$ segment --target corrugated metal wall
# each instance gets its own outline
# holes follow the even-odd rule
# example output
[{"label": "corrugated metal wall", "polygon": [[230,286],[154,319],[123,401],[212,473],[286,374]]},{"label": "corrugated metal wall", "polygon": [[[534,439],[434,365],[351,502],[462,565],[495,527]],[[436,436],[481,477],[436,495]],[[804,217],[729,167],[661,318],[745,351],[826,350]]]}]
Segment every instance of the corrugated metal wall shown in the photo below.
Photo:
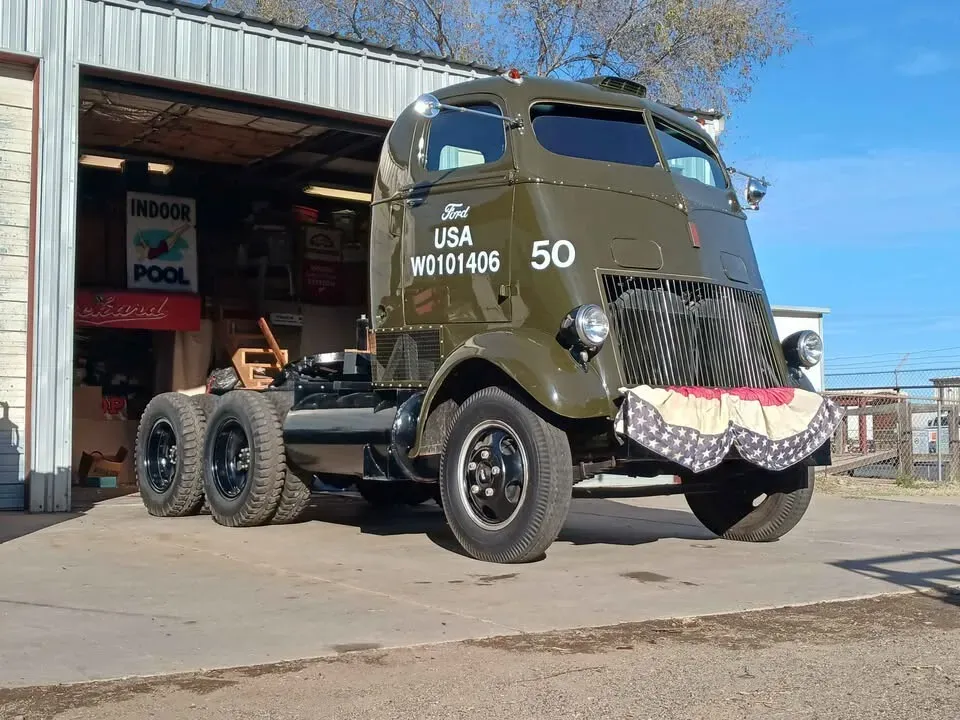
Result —
[{"label": "corrugated metal wall", "polygon": [[38,55],[40,51],[40,40],[39,31],[43,0],[0,0],[0,50],[15,53]]},{"label": "corrugated metal wall", "polygon": [[40,81],[40,111],[41,121],[39,183],[39,212],[34,271],[33,401],[30,428],[29,509],[34,512],[70,511],[72,419],[73,327],[75,283],[75,249],[78,148],[79,77],[76,62],[80,37],[75,0],[42,0],[42,63]]},{"label": "corrugated metal wall", "polygon": [[207,86],[391,120],[420,93],[490,73],[486,72],[290,30],[169,3],[126,0],[81,0],[80,20],[83,42],[80,47],[80,63]]}]

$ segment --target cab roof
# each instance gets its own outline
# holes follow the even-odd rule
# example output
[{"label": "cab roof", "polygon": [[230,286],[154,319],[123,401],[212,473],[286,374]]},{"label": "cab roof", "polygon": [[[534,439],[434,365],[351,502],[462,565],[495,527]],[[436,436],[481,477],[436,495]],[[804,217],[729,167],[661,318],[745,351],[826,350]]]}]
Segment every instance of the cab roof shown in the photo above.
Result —
[{"label": "cab roof", "polygon": [[[433,93],[441,102],[447,102],[459,96],[476,93],[489,93],[502,97],[510,106],[526,106],[536,101],[544,100],[591,104],[630,110],[647,110],[705,140],[712,146],[717,147],[709,133],[694,120],[668,106],[629,91],[629,86],[643,87],[614,77],[599,77],[582,80],[565,80],[535,76],[522,78],[520,82],[511,81],[502,75],[460,82],[446,87]],[[627,86],[626,91],[615,88]]]}]

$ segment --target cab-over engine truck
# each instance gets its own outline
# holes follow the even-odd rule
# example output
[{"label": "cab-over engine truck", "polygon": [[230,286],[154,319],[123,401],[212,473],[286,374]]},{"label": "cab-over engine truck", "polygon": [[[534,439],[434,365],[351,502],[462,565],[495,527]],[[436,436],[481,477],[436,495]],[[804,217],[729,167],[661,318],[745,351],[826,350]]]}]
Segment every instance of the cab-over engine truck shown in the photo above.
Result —
[{"label": "cab-over engine truck", "polygon": [[533,561],[558,537],[579,482],[597,475],[671,476],[680,481],[633,493],[683,493],[694,515],[717,536],[740,541],[774,541],[795,526],[805,513],[814,488],[813,467],[830,464],[829,439],[843,412],[813,389],[801,369],[819,363],[823,342],[808,330],[779,342],[745,220],[767,192],[765,182],[748,175],[743,205],[714,142],[695,121],[647,98],[643,86],[615,77],[562,81],[511,74],[469,81],[420,98],[396,117],[383,146],[373,192],[369,271],[369,346],[295,362],[265,391],[232,390],[219,396],[158,395],[143,413],[136,444],[136,468],[142,499],[153,516],[180,516],[199,512],[205,500],[216,523],[234,527],[293,522],[303,516],[317,481],[358,489],[374,503],[419,503],[435,497],[459,543],[472,558],[503,563]]}]

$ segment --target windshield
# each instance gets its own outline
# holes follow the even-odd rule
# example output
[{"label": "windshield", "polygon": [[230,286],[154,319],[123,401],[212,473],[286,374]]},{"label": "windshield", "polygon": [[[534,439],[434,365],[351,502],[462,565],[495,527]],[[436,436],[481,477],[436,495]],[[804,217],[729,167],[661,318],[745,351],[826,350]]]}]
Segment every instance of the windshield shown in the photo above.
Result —
[{"label": "windshield", "polygon": [[559,103],[536,103],[530,111],[533,130],[538,142],[547,150],[556,154],[577,158],[646,167],[659,167],[659,158],[641,111],[618,110]]},{"label": "windshield", "polygon": [[726,188],[727,184],[721,165],[706,143],[701,139],[666,123],[656,117],[654,121],[656,133],[663,152],[671,171],[713,187]]}]

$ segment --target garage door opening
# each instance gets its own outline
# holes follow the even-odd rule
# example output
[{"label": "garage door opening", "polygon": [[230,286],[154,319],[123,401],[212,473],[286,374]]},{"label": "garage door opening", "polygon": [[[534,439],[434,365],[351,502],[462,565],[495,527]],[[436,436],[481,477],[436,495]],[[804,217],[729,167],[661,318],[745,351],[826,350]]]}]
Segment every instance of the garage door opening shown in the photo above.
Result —
[{"label": "garage door opening", "polygon": [[136,491],[132,460],[137,423],[145,405],[156,394],[168,391],[200,393],[213,369],[234,368],[245,384],[255,388],[271,381],[269,344],[258,322],[263,319],[288,359],[351,347],[356,343],[357,321],[366,310],[370,194],[386,127],[375,119],[362,123],[85,76],[81,83],[76,261],[73,451],[74,485],[108,495]]}]

